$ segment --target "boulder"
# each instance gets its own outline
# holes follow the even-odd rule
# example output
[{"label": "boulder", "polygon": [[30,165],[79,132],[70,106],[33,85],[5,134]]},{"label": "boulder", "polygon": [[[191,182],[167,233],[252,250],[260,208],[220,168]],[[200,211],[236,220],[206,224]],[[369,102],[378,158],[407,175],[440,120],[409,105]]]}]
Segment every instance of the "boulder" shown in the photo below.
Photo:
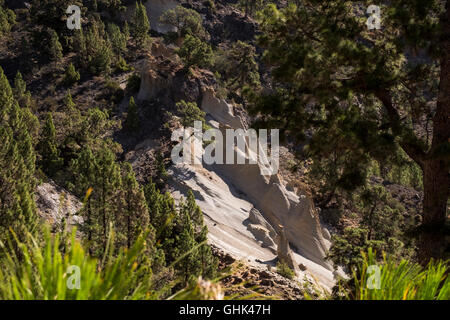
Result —
[{"label": "boulder", "polygon": [[269,234],[269,232],[267,229],[260,225],[253,224],[249,224],[247,227],[250,232],[254,235],[256,239],[262,242],[263,247],[271,248],[274,251],[276,246],[273,240]]}]

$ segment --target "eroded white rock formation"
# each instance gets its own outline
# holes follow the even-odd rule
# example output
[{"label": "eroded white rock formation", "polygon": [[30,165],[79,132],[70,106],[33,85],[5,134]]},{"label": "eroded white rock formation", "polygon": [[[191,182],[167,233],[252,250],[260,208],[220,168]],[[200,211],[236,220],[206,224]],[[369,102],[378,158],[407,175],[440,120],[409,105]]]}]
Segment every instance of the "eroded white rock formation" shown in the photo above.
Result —
[{"label": "eroded white rock formation", "polygon": [[[169,169],[174,179],[172,185],[175,198],[179,199],[186,194],[188,188],[192,189],[199,205],[204,213],[210,234],[210,241],[217,246],[252,263],[260,263],[274,265],[277,257],[285,259],[301,278],[304,272],[314,275],[323,286],[331,287],[333,283],[332,266],[324,259],[330,242],[325,239],[311,199],[305,194],[299,194],[287,190],[280,176],[262,176],[259,165],[199,165],[179,164]],[[233,113],[233,106],[222,100],[215,98],[213,89],[205,89],[201,108],[206,112],[211,126],[222,129],[226,127],[245,129],[244,121]],[[307,271],[299,271],[298,264],[306,266]],[[280,234],[280,227],[285,230]]]},{"label": "eroded white rock formation", "polygon": [[[302,264],[302,268],[296,268],[300,279],[305,275],[312,275],[324,286],[331,288],[334,282],[331,265],[325,260],[325,255],[330,243],[328,234],[324,235],[312,201],[301,189],[287,189],[281,175],[261,176],[260,164],[249,165],[204,165],[178,164],[170,167],[168,171],[172,177],[170,184],[174,198],[179,200],[186,195],[189,189],[193,190],[196,200],[203,212],[209,231],[209,238],[211,243],[238,258],[246,261],[251,264],[268,265],[274,266],[278,256],[290,257],[292,268]],[[200,91],[201,108],[206,112],[209,125],[223,131],[227,128],[247,130],[246,121],[236,113],[234,106],[216,97],[213,89],[204,84]],[[161,70],[149,59],[143,69],[141,88],[139,99],[160,99],[164,88],[177,91],[174,84],[174,70],[168,69],[161,76]],[[279,237],[279,225],[284,228],[285,241]],[[158,51],[152,50],[154,55]],[[147,151],[141,150],[141,154]]]},{"label": "eroded white rock formation", "polygon": [[[331,270],[330,264],[324,259],[329,243],[323,236],[322,228],[318,219],[311,199],[304,193],[297,194],[287,190],[279,175],[267,176],[261,175],[259,164],[255,165],[248,164],[244,165],[230,164],[212,166],[216,171],[227,177],[230,182],[242,192],[261,213],[264,218],[273,226],[282,225],[285,229],[287,238],[299,254]],[[213,96],[212,90],[208,89],[204,96],[202,109],[218,122],[232,128],[243,128],[241,118],[232,114],[232,106],[222,100],[210,98]]]}]

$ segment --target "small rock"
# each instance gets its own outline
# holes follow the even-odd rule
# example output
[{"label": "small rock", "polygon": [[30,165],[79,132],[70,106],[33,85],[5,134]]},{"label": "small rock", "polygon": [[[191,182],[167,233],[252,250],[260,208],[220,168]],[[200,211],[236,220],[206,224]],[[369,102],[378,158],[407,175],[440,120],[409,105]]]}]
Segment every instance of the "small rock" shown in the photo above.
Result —
[{"label": "small rock", "polygon": [[264,279],[260,281],[260,285],[271,287],[269,286],[273,286],[273,282],[269,279]]},{"label": "small rock", "polygon": [[228,265],[234,263],[236,261],[231,255],[227,254],[223,257],[223,262],[227,264]]},{"label": "small rock", "polygon": [[286,281],[282,279],[276,279],[275,282],[276,283],[280,285],[286,285]]},{"label": "small rock", "polygon": [[232,282],[234,284],[239,284],[243,282],[243,279],[240,278],[236,276],[234,276]]}]

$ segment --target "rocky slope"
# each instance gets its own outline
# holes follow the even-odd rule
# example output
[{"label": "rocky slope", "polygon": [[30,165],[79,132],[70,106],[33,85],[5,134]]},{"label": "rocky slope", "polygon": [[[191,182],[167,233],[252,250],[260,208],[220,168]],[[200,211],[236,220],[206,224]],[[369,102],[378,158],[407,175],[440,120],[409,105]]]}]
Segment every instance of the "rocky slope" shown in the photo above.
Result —
[{"label": "rocky slope", "polygon": [[[189,189],[193,190],[196,200],[203,212],[209,229],[210,242],[235,258],[244,260],[248,264],[262,267],[275,266],[279,255],[297,271],[298,279],[303,279],[305,275],[315,277],[323,286],[330,288],[333,284],[332,266],[324,259],[329,245],[329,233],[324,233],[312,201],[305,191],[298,188],[288,190],[281,175],[265,176],[261,175],[260,164],[250,165],[193,165],[184,163],[171,166],[168,171],[171,177],[169,184],[174,198],[180,200],[186,195]],[[214,90],[214,77],[206,71],[197,71],[190,77],[182,77],[173,52],[161,43],[154,42],[152,54],[142,66],[140,91],[138,97],[142,105],[157,100],[158,104],[152,104],[154,108],[161,108],[160,114],[164,107],[182,99],[197,102],[206,113],[208,123],[211,127],[223,130],[224,128],[247,129],[247,120],[241,109],[223,100],[216,98]],[[132,156],[127,157],[138,171],[154,151],[157,142],[149,138],[132,152]],[[286,239],[283,246],[283,235]]]}]

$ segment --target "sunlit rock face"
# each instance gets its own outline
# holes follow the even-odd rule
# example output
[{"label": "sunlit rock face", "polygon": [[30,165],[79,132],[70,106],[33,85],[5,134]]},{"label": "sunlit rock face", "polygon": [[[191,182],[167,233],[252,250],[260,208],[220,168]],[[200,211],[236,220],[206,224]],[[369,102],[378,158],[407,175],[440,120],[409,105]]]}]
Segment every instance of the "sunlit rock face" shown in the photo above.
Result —
[{"label": "sunlit rock face", "polygon": [[[251,165],[226,164],[211,166],[213,170],[227,178],[230,183],[245,194],[247,198],[261,213],[264,218],[277,230],[278,224],[284,227],[287,239],[299,254],[327,268],[331,268],[330,264],[324,259],[329,245],[328,241],[323,237],[322,228],[319,221],[311,198],[300,191],[296,193],[287,190],[280,175],[265,176],[261,175],[260,164]],[[205,92],[202,109],[220,124],[221,129],[225,126],[236,129],[244,128],[239,116],[233,115],[232,106],[219,99],[215,99],[212,92]]]},{"label": "sunlit rock face", "polygon": [[57,185],[54,182],[50,181],[41,184],[36,188],[35,197],[38,213],[42,218],[56,229],[63,228],[65,223],[67,228],[69,229],[80,226],[83,222],[82,216],[77,215],[82,206],[81,201],[67,191]]},{"label": "sunlit rock face", "polygon": [[[181,164],[173,165],[167,170],[171,176],[169,183],[173,197],[178,201],[186,197],[188,190],[192,190],[198,204],[202,210],[209,230],[209,242],[238,258],[252,264],[275,266],[278,257],[285,257],[293,266],[302,264],[303,268],[295,268],[300,279],[306,274],[312,274],[325,286],[329,288],[333,287],[333,277],[331,265],[324,258],[330,243],[325,238],[312,201],[308,195],[300,190],[287,189],[282,177],[277,174],[269,176],[262,175],[260,164],[207,165],[199,160],[199,164]],[[173,104],[182,99],[196,102],[206,114],[206,119],[209,125],[224,132],[227,128],[247,130],[248,126],[245,112],[231,103],[216,97],[214,76],[206,71],[194,70],[192,76],[187,78],[180,69],[171,50],[157,44],[152,49],[152,54],[142,67],[139,100],[157,99],[163,105]],[[279,238],[281,226],[284,231],[286,242]]]},{"label": "sunlit rock face", "polygon": [[[247,261],[275,265],[277,259],[284,259],[297,273],[300,278],[306,273],[313,274],[323,286],[331,287],[333,283],[332,269],[325,256],[330,243],[325,239],[311,199],[300,191],[288,191],[279,175],[261,176],[260,165],[217,164],[211,165],[199,164],[195,165],[180,164],[171,167],[170,172],[173,178],[172,185],[174,197],[180,199],[187,194],[188,189],[193,190],[196,199],[204,214],[210,233],[210,241],[215,245]],[[204,89],[202,107],[206,113],[210,125],[221,130],[232,128],[245,129],[244,120],[235,115],[233,105],[216,98],[210,89]],[[301,263],[303,270],[297,268]]]}]

